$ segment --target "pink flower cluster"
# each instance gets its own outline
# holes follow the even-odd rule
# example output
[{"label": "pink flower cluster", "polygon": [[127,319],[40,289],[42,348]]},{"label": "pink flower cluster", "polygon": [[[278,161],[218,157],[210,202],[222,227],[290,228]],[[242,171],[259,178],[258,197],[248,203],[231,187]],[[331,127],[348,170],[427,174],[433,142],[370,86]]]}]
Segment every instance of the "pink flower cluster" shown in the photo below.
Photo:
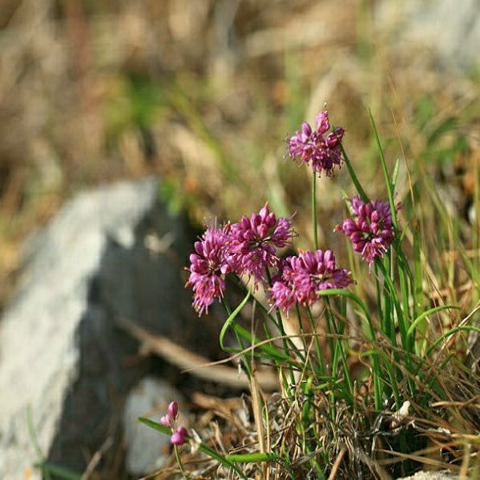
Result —
[{"label": "pink flower cluster", "polygon": [[317,128],[314,130],[309,123],[305,122],[297,133],[289,139],[289,153],[291,158],[299,160],[306,164],[311,164],[313,170],[320,174],[323,172],[328,176],[332,175],[335,167],[340,167],[342,162],[341,143],[344,135],[344,131],[341,127],[335,129],[327,135],[326,135],[330,128],[330,124],[327,110],[319,114],[316,120]]},{"label": "pink flower cluster", "polygon": [[[236,224],[228,224],[220,228],[209,228],[194,246],[195,251],[190,255],[189,278],[187,284],[194,292],[193,305],[199,315],[206,313],[213,302],[224,297],[227,274],[246,275],[263,284],[270,293],[270,300],[274,307],[288,312],[295,305],[310,306],[319,300],[321,290],[346,288],[352,283],[351,272],[337,266],[335,256],[331,250],[307,252],[281,260],[278,251],[289,244],[293,236],[293,229],[290,220],[276,217],[266,204],[259,212],[243,218]],[[390,208],[387,202],[376,201],[366,202],[357,197],[351,201],[353,215],[335,228],[351,239],[354,249],[372,266],[376,258],[381,258],[392,244],[395,235]],[[327,111],[317,115],[315,131],[307,122],[289,141],[290,156],[312,166],[314,172],[331,175],[336,167],[341,166],[342,158],[341,142],[345,131],[340,127],[328,133],[331,128]],[[273,284],[267,284],[272,272]]]},{"label": "pink flower cluster", "polygon": [[290,220],[283,218],[277,218],[275,214],[271,212],[267,204],[259,212],[243,218],[236,224],[228,224],[221,228],[208,228],[202,238],[194,244],[195,252],[190,255],[190,275],[187,284],[194,292],[193,306],[200,315],[207,312],[210,305],[217,299],[223,298],[225,287],[225,276],[229,273],[252,276],[257,282],[265,281],[267,269],[276,267],[280,261],[277,250],[288,245],[293,235],[293,230]]},{"label": "pink flower cluster", "polygon": [[319,300],[319,293],[324,290],[346,288],[352,283],[351,273],[345,269],[337,267],[335,256],[331,250],[318,250],[314,252],[303,252],[296,256],[288,257],[283,263],[282,268],[275,280],[271,290],[273,303],[277,308],[288,311],[298,303],[303,306],[311,306]]},{"label": "pink flower cluster", "polygon": [[347,287],[352,282],[349,270],[337,267],[335,257],[332,251],[303,252],[296,256],[289,257],[281,261],[277,250],[288,245],[293,235],[291,222],[284,218],[277,218],[266,204],[259,212],[243,218],[236,224],[228,224],[224,227],[207,229],[201,240],[195,243],[195,252],[190,257],[190,276],[187,284],[194,290],[194,298],[193,305],[200,315],[206,312],[215,299],[223,298],[226,285],[225,278],[227,274],[232,273],[239,275],[245,274],[251,276],[258,282],[267,283],[267,271],[273,270],[274,278],[272,285],[265,285],[271,294],[270,300],[274,306],[285,311],[289,310],[297,303],[304,306],[311,305],[319,300],[319,292],[326,289]]},{"label": "pink flower cluster", "polygon": [[266,269],[271,268],[276,266],[278,262],[277,249],[287,246],[292,236],[292,226],[289,220],[282,218],[277,219],[274,213],[270,212],[267,204],[259,213],[252,214],[250,218],[245,217],[238,223],[231,226],[231,240],[230,249],[231,257],[235,266],[234,270],[238,273],[245,273],[251,275],[258,280],[265,280]]},{"label": "pink flower cluster", "polygon": [[161,417],[160,422],[162,425],[171,428],[173,432],[170,439],[171,443],[176,446],[180,446],[184,444],[188,437],[188,432],[185,427],[182,426],[175,429],[175,426],[178,415],[178,405],[176,401],[174,401],[169,404],[167,411],[167,414]]},{"label": "pink flower cluster", "polygon": [[336,227],[336,230],[344,233],[352,242],[354,251],[360,253],[365,260],[372,266],[376,258],[381,258],[385,254],[392,243],[395,235],[390,206],[388,202],[375,201],[365,202],[356,196],[351,202],[353,214],[352,218],[347,219],[340,225]]},{"label": "pink flower cluster", "polygon": [[195,253],[190,254],[190,275],[187,285],[193,288],[194,294],[194,300],[193,305],[196,311],[201,315],[206,312],[215,299],[223,298],[223,294],[225,289],[225,276],[230,270],[230,266],[227,260],[227,249],[226,247],[229,242],[228,230],[228,226],[223,228],[209,228],[204,234],[200,241],[195,242],[194,247]]}]

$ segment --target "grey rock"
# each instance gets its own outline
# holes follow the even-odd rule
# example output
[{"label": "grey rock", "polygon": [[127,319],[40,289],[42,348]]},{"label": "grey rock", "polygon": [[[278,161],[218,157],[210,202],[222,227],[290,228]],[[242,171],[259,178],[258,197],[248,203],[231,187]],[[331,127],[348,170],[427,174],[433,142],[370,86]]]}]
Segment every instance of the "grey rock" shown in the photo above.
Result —
[{"label": "grey rock", "polygon": [[478,53],[480,42],[480,0],[431,0],[427,1],[407,0],[400,2],[391,0],[386,2],[380,2],[377,11],[377,25],[382,26],[388,25],[387,29],[395,31],[398,43],[416,53],[418,46],[427,47],[443,65],[469,70],[478,66],[480,61]]},{"label": "grey rock", "polygon": [[[212,345],[206,328],[195,329],[198,319],[192,317],[189,294],[183,289],[182,269],[190,249],[190,241],[182,221],[171,217],[158,199],[158,182],[152,178],[134,183],[120,183],[81,194],[68,203],[52,222],[29,243],[18,294],[0,321],[0,479],[24,478],[24,471],[39,459],[30,430],[34,430],[43,458],[82,473],[92,455],[110,438],[112,446],[103,456],[106,466],[117,451],[121,441],[122,407],[127,394],[150,367],[149,361],[138,357],[138,344],[118,326],[119,320],[128,319],[156,333],[164,334],[177,341],[194,337],[196,349],[209,353]],[[28,428],[28,415],[32,429]]]},{"label": "grey rock", "polygon": [[[178,401],[181,406],[181,394],[165,382],[148,376],[140,382],[131,392],[127,399],[123,417],[126,448],[127,448],[126,467],[128,473],[137,476],[150,473],[160,468],[164,464],[165,455],[169,453],[170,438],[138,422],[138,418],[143,416],[159,422],[161,416],[165,414],[169,403],[174,400]],[[182,405],[179,410],[183,412]]]},{"label": "grey rock", "polygon": [[418,472],[414,475],[397,480],[458,480],[459,477],[451,474],[447,472]]}]

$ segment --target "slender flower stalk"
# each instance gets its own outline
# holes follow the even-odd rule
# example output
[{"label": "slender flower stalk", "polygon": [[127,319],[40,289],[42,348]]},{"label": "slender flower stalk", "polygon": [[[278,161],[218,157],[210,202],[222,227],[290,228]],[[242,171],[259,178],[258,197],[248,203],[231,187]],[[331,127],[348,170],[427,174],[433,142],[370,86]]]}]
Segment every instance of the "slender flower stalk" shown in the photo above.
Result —
[{"label": "slender flower stalk", "polygon": [[181,472],[184,479],[189,479],[189,478],[186,472],[180,455],[178,446],[174,443],[172,441],[175,456],[178,466]]},{"label": "slender flower stalk", "polygon": [[317,203],[316,200],[316,174],[314,170],[312,173],[312,181],[311,200],[312,218],[312,222],[314,238],[314,246],[316,250],[319,248],[318,235]]}]

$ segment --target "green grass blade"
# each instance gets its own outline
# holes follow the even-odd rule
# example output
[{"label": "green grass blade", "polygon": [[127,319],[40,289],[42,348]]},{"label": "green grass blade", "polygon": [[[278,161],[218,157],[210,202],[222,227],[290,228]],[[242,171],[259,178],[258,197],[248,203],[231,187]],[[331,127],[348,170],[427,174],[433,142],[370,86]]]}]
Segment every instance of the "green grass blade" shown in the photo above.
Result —
[{"label": "green grass blade", "polygon": [[[272,359],[277,361],[281,361],[291,363],[291,358],[287,355],[283,353],[271,344],[265,344],[257,347]],[[233,328],[239,335],[239,336],[248,341],[253,345],[259,342],[247,329],[237,324],[234,324]]]},{"label": "green grass blade", "polygon": [[425,319],[431,315],[440,312],[444,310],[452,309],[456,309],[460,310],[460,307],[451,305],[443,305],[445,306],[440,306],[432,308],[424,312],[417,317],[410,326],[407,332],[407,337],[410,339],[419,324]]},{"label": "green grass blade", "polygon": [[377,146],[379,151],[380,159],[383,172],[387,189],[388,198],[392,215],[392,220],[394,225],[397,230],[398,228],[398,222],[394,198],[394,190],[392,180],[390,176],[386,162],[382,145],[379,136],[375,121],[372,113],[369,108],[369,115]]},{"label": "green grass blade", "polygon": [[364,202],[368,202],[369,200],[368,196],[362,186],[356,174],[349,158],[342,144],[341,143],[341,148],[345,163],[348,171],[356,189],[358,194]]},{"label": "green grass blade", "polygon": [[224,458],[233,463],[243,463],[241,464],[256,463],[278,461],[279,459],[278,455],[271,453],[252,453],[248,454],[236,454],[226,455]]},{"label": "green grass blade", "polygon": [[374,340],[376,336],[375,335],[375,331],[368,309],[359,297],[353,293],[346,290],[340,289],[329,289],[318,292],[318,296],[333,296],[337,295],[342,296],[348,298],[354,302],[358,306],[359,306],[363,313],[367,319],[370,329],[371,339]]},{"label": "green grass blade", "polygon": [[246,476],[241,472],[235,464],[226,457],[219,454],[215,451],[204,444],[202,442],[199,446],[199,450],[211,458],[217,461],[227,468],[233,470],[244,480],[248,480]]},{"label": "green grass blade", "polygon": [[167,427],[156,422],[150,419],[144,417],[140,417],[138,420],[142,423],[151,428],[158,431],[163,434],[166,435],[170,436],[172,433],[172,429],[169,427]]},{"label": "green grass blade", "polygon": [[47,473],[52,475],[63,480],[82,480],[83,476],[68,469],[57,465],[46,462],[42,463],[34,464],[35,468],[36,468],[41,470],[43,474]]},{"label": "green grass blade", "polygon": [[427,357],[430,356],[433,351],[445,340],[451,336],[461,331],[473,332],[480,333],[480,328],[471,326],[459,326],[450,330],[440,337],[428,350],[426,354]]},{"label": "green grass blade", "polygon": [[221,348],[225,351],[224,338],[226,333],[238,315],[247,303],[251,295],[249,290],[247,294],[243,300],[229,316],[225,322],[222,328],[219,336],[219,340]]},{"label": "green grass blade", "polygon": [[[341,289],[330,289],[319,292],[319,296],[329,296],[338,295],[351,299],[361,310],[367,320],[368,326],[370,331],[370,335],[372,343],[375,343],[376,339],[376,334],[372,319],[366,306],[359,297],[351,292]],[[374,381],[375,405],[376,409],[380,411],[382,404],[383,393],[382,376],[382,370],[381,370],[377,355],[375,355],[372,360],[373,361]]]}]

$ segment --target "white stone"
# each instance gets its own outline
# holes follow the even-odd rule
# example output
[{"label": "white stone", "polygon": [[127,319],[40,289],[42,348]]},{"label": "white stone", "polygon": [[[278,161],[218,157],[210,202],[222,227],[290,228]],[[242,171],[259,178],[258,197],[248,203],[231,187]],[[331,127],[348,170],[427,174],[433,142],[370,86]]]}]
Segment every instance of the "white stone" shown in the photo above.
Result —
[{"label": "white stone", "polygon": [[414,475],[397,480],[458,480],[458,476],[455,476],[447,472],[430,472],[427,471],[423,472],[418,472]]},{"label": "white stone", "polygon": [[142,416],[157,421],[165,414],[169,403],[175,400],[181,403],[181,395],[167,383],[152,377],[146,377],[132,390],[127,399],[123,419],[124,423],[125,441],[127,448],[126,466],[128,473],[139,476],[145,474],[152,473],[163,465],[165,457],[169,452],[170,443],[169,438],[139,422],[138,418]]}]

